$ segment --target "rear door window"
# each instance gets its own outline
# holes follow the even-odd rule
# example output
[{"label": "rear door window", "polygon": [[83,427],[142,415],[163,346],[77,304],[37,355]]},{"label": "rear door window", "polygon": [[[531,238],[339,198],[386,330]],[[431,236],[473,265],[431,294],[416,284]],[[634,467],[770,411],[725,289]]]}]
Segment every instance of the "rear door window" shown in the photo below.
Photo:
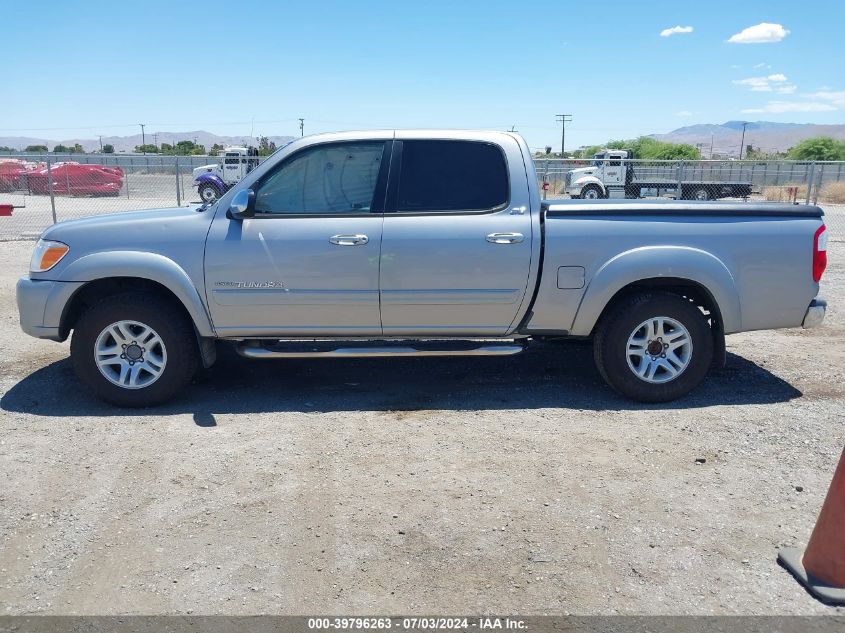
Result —
[{"label": "rear door window", "polygon": [[482,142],[443,140],[405,140],[403,144],[400,175],[396,208],[397,212],[479,212],[495,210],[507,204],[509,197],[509,180],[506,162],[502,149],[496,145]]}]

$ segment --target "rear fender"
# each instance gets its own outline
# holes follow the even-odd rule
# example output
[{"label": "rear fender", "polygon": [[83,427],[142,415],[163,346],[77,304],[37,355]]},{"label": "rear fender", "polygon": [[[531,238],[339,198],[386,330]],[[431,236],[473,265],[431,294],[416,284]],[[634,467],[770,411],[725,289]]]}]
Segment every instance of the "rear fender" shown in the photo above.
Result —
[{"label": "rear fender", "polygon": [[[139,278],[156,282],[166,287],[178,298],[189,314],[200,336],[211,337],[215,336],[212,324],[198,290],[185,270],[172,260],[160,254],[134,251],[110,251],[86,255],[71,263],[64,269],[58,281],[71,282],[87,282],[109,278]],[[53,315],[49,315],[51,323],[60,323],[62,306],[58,305],[54,308],[60,313]]]},{"label": "rear fender", "polygon": [[738,331],[741,325],[741,312],[739,294],[734,280],[729,270],[721,260],[706,251],[689,247],[673,246],[651,246],[633,249],[617,255],[602,265],[589,282],[575,317],[570,334],[580,336],[589,335],[608,304],[617,293],[627,286],[646,279],[663,278],[674,278],[692,281],[705,288],[713,298],[721,314],[722,324],[725,334]]}]

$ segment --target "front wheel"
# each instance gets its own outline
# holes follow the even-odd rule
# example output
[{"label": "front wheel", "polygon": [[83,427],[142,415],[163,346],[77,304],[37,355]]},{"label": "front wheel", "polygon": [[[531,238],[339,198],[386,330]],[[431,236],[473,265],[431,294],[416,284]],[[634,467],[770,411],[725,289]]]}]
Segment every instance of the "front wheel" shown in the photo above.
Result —
[{"label": "front wheel", "polygon": [[643,402],[667,402],[685,395],[699,384],[707,374],[713,358],[713,337],[707,318],[695,304],[678,295],[662,292],[645,292],[618,303],[602,321],[594,340],[594,358],[600,373],[607,383],[624,396]]},{"label": "front wheel", "polygon": [[154,294],[139,292],[109,296],[91,307],[78,319],[71,342],[71,360],[78,378],[101,399],[119,406],[134,407],[150,406],[167,401],[188,385],[198,366],[198,352],[193,328],[188,318],[173,302]]},{"label": "front wheel", "polygon": [[583,188],[581,195],[581,199],[599,199],[603,197],[602,193],[599,187],[592,185],[588,185]]},{"label": "front wheel", "polygon": [[217,188],[213,185],[209,183],[204,183],[198,187],[198,193],[203,202],[209,203],[214,202],[218,198],[219,194]]}]

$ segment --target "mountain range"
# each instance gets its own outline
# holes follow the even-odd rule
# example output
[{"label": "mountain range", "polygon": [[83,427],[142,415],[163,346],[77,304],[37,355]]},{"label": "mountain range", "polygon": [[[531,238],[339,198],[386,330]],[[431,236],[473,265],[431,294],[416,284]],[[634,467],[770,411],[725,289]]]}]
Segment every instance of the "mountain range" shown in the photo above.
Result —
[{"label": "mountain range", "polygon": [[[182,132],[147,132],[144,137],[140,134],[125,136],[102,136],[102,145],[111,144],[117,153],[130,153],[143,142],[160,145],[166,143],[173,145],[179,141],[189,140],[205,146],[208,151],[215,144],[226,146],[233,145],[258,145],[258,140],[247,135],[241,136],[226,136],[214,134],[203,130]],[[4,146],[21,149],[31,145],[46,145],[51,151],[58,143],[69,147],[79,143],[86,152],[100,151],[100,138],[75,138],[59,140],[34,137],[0,137],[0,146]],[[275,143],[277,147],[286,144],[295,138],[291,136],[268,136],[269,141]]]},{"label": "mountain range", "polygon": [[[845,124],[826,125],[757,121],[746,123],[745,144],[766,152],[784,152],[803,139],[816,136],[828,136],[845,141]],[[697,145],[705,157],[709,156],[712,146],[714,156],[738,156],[742,135],[743,121],[728,121],[721,124],[698,124],[681,127],[667,133],[649,135],[660,140]],[[246,136],[224,136],[201,130],[182,132],[150,132],[145,135],[144,140],[147,144],[175,143],[182,140],[190,140],[205,146],[209,150],[215,144],[224,145],[257,145],[257,139]],[[75,138],[59,140],[34,137],[0,137],[0,145],[20,149],[30,145],[46,145],[51,150],[57,144],[72,146],[78,142],[87,152],[99,151],[100,138]],[[102,144],[112,144],[118,153],[132,153],[135,147],[142,144],[141,134],[126,136],[102,136]],[[293,136],[268,136],[269,140],[279,147],[293,140]]]},{"label": "mountain range", "polygon": [[[828,136],[845,141],[845,124],[833,125],[826,125],[757,121],[746,123],[744,144],[766,152],[785,152],[803,139],[818,136]],[[651,134],[653,138],[669,142],[690,144],[699,147],[705,157],[709,156],[712,144],[714,156],[738,157],[742,138],[743,121],[729,121],[722,124],[699,124],[682,127],[665,134]]]}]

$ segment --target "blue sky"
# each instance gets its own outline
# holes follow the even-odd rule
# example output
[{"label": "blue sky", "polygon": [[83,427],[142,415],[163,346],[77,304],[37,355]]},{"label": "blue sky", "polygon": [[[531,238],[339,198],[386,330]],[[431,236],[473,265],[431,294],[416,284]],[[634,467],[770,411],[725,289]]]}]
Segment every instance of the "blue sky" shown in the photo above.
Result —
[{"label": "blue sky", "polygon": [[[203,129],[220,134],[298,134],[298,117],[305,117],[306,133],[353,128],[435,127],[517,128],[533,147],[560,146],[560,130],[554,114],[571,113],[574,119],[567,130],[567,147],[677,128],[686,124],[740,119],[828,123],[845,123],[845,73],[840,52],[845,3],[836,0],[795,2],[733,1],[684,2],[440,1],[361,1],[145,0],[140,2],[62,1],[5,3],[0,29],[5,51],[0,87],[0,136],[35,136],[56,139],[137,133],[141,121],[149,132]],[[763,23],[779,25],[789,33],[767,30],[774,42],[747,44],[726,41],[744,29]],[[692,31],[660,36],[663,29],[692,26]]]}]

